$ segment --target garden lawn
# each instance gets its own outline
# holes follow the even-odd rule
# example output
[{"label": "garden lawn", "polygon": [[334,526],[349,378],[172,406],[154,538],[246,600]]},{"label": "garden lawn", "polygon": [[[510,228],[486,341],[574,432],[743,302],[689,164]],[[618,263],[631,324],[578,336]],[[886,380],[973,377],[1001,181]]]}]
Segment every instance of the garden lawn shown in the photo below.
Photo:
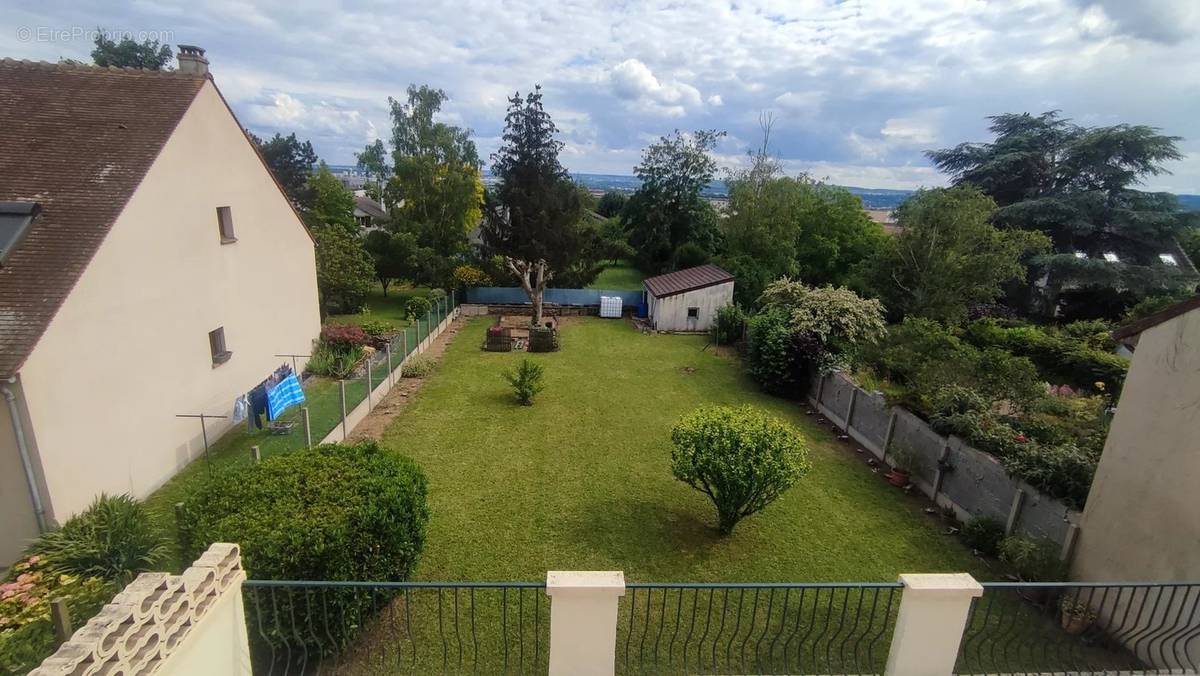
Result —
[{"label": "garden lawn", "polygon": [[[424,580],[543,580],[547,570],[624,570],[629,581],[894,581],[900,572],[968,571],[983,580],[998,577],[944,530],[943,522],[921,512],[923,504],[886,485],[796,404],[760,393],[735,360],[705,351],[706,337],[641,334],[624,321],[586,318],[567,323],[562,330],[562,352],[528,356],[545,366],[547,387],[532,407],[520,407],[500,373],[527,355],[481,351],[487,319],[473,320],[451,344],[437,371],[385,433],[384,445],[417,459],[428,475],[431,516],[427,541],[416,576]],[[798,424],[810,441],[813,471],[764,511],[742,521],[730,537],[715,532],[715,510],[705,496],[673,478],[670,471],[670,428],[680,415],[704,403],[753,404]]]},{"label": "garden lawn", "polygon": [[329,316],[326,323],[347,324],[356,324],[366,320],[383,320],[393,324],[399,329],[411,324],[407,317],[405,306],[409,299],[415,296],[427,297],[430,290],[426,288],[402,287],[398,284],[390,285],[386,297],[379,283],[375,283],[366,300],[366,309],[359,313]]},{"label": "garden lawn", "polygon": [[607,266],[587,288],[605,290],[641,290],[644,274],[625,260],[618,264]]}]

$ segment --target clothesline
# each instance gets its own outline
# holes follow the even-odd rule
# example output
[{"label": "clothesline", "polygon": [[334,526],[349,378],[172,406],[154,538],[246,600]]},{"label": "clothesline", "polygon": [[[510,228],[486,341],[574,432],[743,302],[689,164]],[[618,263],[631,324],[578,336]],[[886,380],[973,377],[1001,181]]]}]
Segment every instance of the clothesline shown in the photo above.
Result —
[{"label": "clothesline", "polygon": [[266,415],[268,421],[275,421],[288,407],[305,403],[305,396],[295,372],[290,364],[284,363],[271,374],[248,392],[235,398],[233,419],[235,423],[247,420],[248,427],[252,426],[262,430],[262,416]]}]

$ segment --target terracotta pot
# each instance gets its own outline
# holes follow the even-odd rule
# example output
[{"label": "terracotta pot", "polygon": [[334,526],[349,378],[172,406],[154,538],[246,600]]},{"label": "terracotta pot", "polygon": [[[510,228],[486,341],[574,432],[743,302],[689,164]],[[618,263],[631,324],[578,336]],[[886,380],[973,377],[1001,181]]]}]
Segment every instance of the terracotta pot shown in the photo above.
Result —
[{"label": "terracotta pot", "polygon": [[907,471],[894,468],[886,475],[887,480],[894,486],[903,488],[910,483],[910,473]]},{"label": "terracotta pot", "polygon": [[1077,635],[1084,633],[1094,622],[1089,618],[1085,616],[1081,616],[1066,612],[1061,613],[1061,626],[1068,634]]}]

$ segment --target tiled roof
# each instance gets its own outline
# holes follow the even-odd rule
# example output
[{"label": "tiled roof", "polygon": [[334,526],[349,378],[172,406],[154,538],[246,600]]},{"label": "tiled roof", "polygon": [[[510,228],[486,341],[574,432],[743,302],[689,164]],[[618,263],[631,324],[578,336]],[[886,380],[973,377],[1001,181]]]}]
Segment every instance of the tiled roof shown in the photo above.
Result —
[{"label": "tiled roof", "polygon": [[1200,308],[1200,294],[1191,298],[1168,307],[1164,309],[1123,326],[1113,331],[1111,335],[1115,340],[1124,341],[1135,337],[1148,329],[1187,313]]},{"label": "tiled roof", "polygon": [[4,59],[0,61],[0,201],[36,202],[42,210],[24,239],[0,266],[0,378],[16,374],[101,244],[116,219],[207,79],[181,73],[41,63]]},{"label": "tiled roof", "polygon": [[733,281],[735,276],[713,264],[706,264],[697,267],[689,268],[648,278],[644,282],[645,287],[657,298],[674,295],[715,285]]},{"label": "tiled roof", "polygon": [[368,197],[355,195],[355,207],[372,218],[379,219],[383,219],[387,217],[386,213],[378,203]]}]

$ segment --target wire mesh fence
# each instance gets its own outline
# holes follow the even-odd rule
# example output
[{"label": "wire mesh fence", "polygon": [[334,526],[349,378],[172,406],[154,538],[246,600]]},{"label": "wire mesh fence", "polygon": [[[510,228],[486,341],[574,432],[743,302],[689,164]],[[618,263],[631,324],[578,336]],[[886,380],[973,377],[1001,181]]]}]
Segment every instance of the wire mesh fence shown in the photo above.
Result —
[{"label": "wire mesh fence", "polygon": [[1195,672],[1199,665],[1195,643],[1200,634],[1200,584],[1154,584],[984,583],[984,595],[973,603],[956,665],[956,673],[975,674],[1045,672],[1064,673],[1100,673],[1120,671],[1136,671],[1152,673]]},{"label": "wire mesh fence", "polygon": [[881,673],[885,664],[902,588],[895,583],[864,584],[629,584],[618,608],[617,671],[626,674],[696,673],[716,674]]},{"label": "wire mesh fence", "polygon": [[243,585],[246,620],[255,675],[470,673],[540,674],[548,671],[549,609],[544,583],[402,583],[262,581],[248,580]]}]

